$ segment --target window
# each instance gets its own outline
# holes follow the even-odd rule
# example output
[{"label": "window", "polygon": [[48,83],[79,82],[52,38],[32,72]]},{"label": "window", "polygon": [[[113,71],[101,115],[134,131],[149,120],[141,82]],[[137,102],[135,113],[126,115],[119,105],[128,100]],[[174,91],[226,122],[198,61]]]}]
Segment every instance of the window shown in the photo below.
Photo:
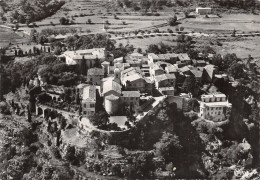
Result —
[{"label": "window", "polygon": [[96,106],[94,104],[90,104],[90,107],[93,108]]},{"label": "window", "polygon": [[84,104],[84,108],[86,108],[86,104]]},{"label": "window", "polygon": [[84,110],[83,114],[87,114],[86,110],[85,112]]},{"label": "window", "polygon": [[213,108],[212,106],[211,110],[215,109]]},{"label": "window", "polygon": [[218,115],[220,115],[220,112],[218,112]]}]

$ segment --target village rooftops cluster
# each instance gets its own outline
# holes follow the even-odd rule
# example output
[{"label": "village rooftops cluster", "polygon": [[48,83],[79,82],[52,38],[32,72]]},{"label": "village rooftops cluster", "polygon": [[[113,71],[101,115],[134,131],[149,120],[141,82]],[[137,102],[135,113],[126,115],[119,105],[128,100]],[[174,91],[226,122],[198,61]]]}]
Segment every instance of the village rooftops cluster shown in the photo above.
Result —
[{"label": "village rooftops cluster", "polygon": [[[82,100],[81,103],[83,115],[87,116],[95,113],[96,109],[95,108],[98,95],[102,97],[105,110],[111,115],[118,115],[119,111],[129,106],[132,111],[136,111],[145,105],[140,105],[140,100],[141,94],[145,94],[152,95],[156,89],[162,96],[175,97],[176,86],[181,87],[183,84],[185,79],[192,76],[194,77],[196,81],[203,84],[212,83],[215,78],[224,78],[227,76],[221,73],[220,75],[217,67],[210,64],[210,57],[209,61],[201,60],[191,60],[187,53],[177,54],[173,53],[163,54],[157,54],[151,53],[146,57],[138,53],[134,53],[125,58],[107,59],[105,49],[101,48],[99,49],[83,50],[75,51],[68,51],[63,54],[66,58],[66,62],[70,65],[79,64],[78,60],[85,60],[87,63],[87,81],[77,86],[78,91]],[[218,120],[219,121],[225,118],[224,107],[230,107],[230,105],[227,101],[225,95],[218,94],[202,95],[201,98],[201,106],[200,115],[202,118]],[[57,89],[52,92],[49,90],[45,90],[51,94],[57,93],[61,90]],[[214,108],[218,111],[212,114],[211,109]],[[184,109],[189,109],[185,104]],[[93,67],[94,63],[96,63],[97,67]],[[38,81],[33,84],[40,84]],[[219,111],[221,107],[223,111]],[[103,68],[96,68],[101,66]]]}]

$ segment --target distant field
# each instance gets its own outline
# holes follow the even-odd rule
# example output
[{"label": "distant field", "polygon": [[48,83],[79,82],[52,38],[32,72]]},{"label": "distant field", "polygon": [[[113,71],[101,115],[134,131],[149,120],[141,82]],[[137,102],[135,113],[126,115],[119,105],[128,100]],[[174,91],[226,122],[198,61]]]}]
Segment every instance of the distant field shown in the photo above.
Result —
[{"label": "distant field", "polygon": [[172,40],[176,40],[176,36],[154,36],[156,37],[141,38],[127,39],[117,40],[117,45],[121,43],[124,45],[129,44],[134,46],[134,48],[141,48],[144,52],[148,47],[149,45],[153,44],[157,44],[161,42],[162,42],[168,45],[175,46],[176,46],[177,43]]},{"label": "distant field", "polygon": [[10,42],[12,43],[17,42],[18,42],[23,39],[22,37],[11,31],[6,30],[4,29],[0,29],[0,47],[4,47],[8,46]]},{"label": "distant field", "polygon": [[249,54],[250,55],[255,58],[260,58],[260,52],[259,54],[260,44],[260,37],[251,37],[239,41],[223,42],[223,46],[217,48],[218,52],[223,55],[229,53],[236,53],[238,57],[243,58],[247,58]]},{"label": "distant field", "polygon": [[246,14],[224,14],[223,13],[222,18],[204,18],[204,17],[184,19],[181,25],[187,29],[197,31],[208,31],[206,30],[215,31],[231,31],[235,29],[236,30],[240,32],[259,31],[260,31],[260,15]]}]

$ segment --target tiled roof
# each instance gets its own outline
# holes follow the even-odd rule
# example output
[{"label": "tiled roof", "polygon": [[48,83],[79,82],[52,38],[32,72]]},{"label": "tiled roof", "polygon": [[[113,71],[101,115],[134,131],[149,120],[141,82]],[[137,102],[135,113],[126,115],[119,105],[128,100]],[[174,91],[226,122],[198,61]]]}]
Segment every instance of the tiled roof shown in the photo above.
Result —
[{"label": "tiled roof", "polygon": [[105,97],[105,99],[110,100],[118,100],[119,98],[119,97],[112,94],[110,95]]},{"label": "tiled roof", "polygon": [[202,71],[195,70],[191,70],[191,73],[196,77],[202,77]]},{"label": "tiled roof", "polygon": [[182,72],[186,72],[191,70],[190,69],[188,66],[184,66],[184,67],[178,69]]},{"label": "tiled roof", "polygon": [[103,94],[110,91],[114,91],[119,93],[120,94],[121,94],[121,90],[122,86],[116,82],[111,79],[108,80],[103,83]]},{"label": "tiled roof", "polygon": [[131,82],[135,81],[139,79],[143,79],[142,75],[138,74],[139,73],[136,73],[132,74],[128,76],[123,77],[122,80],[124,82],[130,81]]},{"label": "tiled roof", "polygon": [[177,54],[180,61],[190,61],[191,60],[187,53],[180,53],[182,54]]},{"label": "tiled roof", "polygon": [[89,86],[89,84],[82,83],[78,85],[77,88],[79,89],[83,88],[87,86]]},{"label": "tiled roof", "polygon": [[171,65],[172,66],[168,66],[164,69],[166,69],[166,71],[171,72],[177,72],[177,68],[175,66]]},{"label": "tiled roof", "polygon": [[158,82],[169,79],[176,79],[175,75],[173,74],[164,74],[156,76],[155,77],[155,81]]},{"label": "tiled roof", "polygon": [[138,91],[122,91],[122,96],[125,97],[140,97],[140,92]]},{"label": "tiled roof", "polygon": [[87,75],[89,75],[96,76],[94,75],[99,76],[105,75],[104,74],[104,70],[100,68],[91,68],[90,70],[89,68]]}]

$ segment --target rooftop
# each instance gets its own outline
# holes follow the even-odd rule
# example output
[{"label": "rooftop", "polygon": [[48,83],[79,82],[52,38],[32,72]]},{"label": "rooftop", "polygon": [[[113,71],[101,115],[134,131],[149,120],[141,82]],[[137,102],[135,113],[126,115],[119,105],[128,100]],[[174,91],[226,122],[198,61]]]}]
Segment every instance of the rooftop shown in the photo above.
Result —
[{"label": "rooftop", "polygon": [[164,69],[167,70],[169,72],[177,72],[177,68],[175,66],[171,65],[172,66],[168,66]]},{"label": "rooftop", "polygon": [[202,77],[202,71],[196,70],[191,70],[191,73],[196,77],[200,77],[198,78]]},{"label": "rooftop", "polygon": [[176,79],[176,78],[174,74],[163,74],[161,75],[155,76],[155,81],[159,82],[164,80],[171,79]]},{"label": "rooftop", "polygon": [[190,69],[188,66],[184,66],[184,67],[178,69],[182,72],[186,72],[191,70]]},{"label": "rooftop", "polygon": [[105,48],[96,48],[94,49],[79,50],[75,51],[65,51],[62,56],[66,56],[71,58],[74,59],[83,59],[83,58],[87,60],[88,59],[96,59],[96,58],[100,59],[105,58]]},{"label": "rooftop", "polygon": [[227,101],[223,102],[211,102],[207,103],[205,102],[201,102],[201,106],[202,105],[209,107],[219,107],[228,106],[232,106],[232,104]]},{"label": "rooftop", "polygon": [[225,97],[226,99],[226,95],[221,93],[213,93],[215,94],[201,95],[201,98],[206,98],[219,97]]},{"label": "rooftop", "polygon": [[182,54],[177,54],[180,61],[190,61],[191,60],[188,54],[186,53],[180,53]]},{"label": "rooftop", "polygon": [[137,53],[133,53],[129,55],[131,56],[129,57],[133,56],[131,57],[143,57],[143,54]]},{"label": "rooftop", "polygon": [[140,92],[138,91],[122,91],[122,96],[125,97],[140,97]]},{"label": "rooftop", "polygon": [[84,88],[85,86],[89,86],[89,84],[82,83],[78,85],[77,88],[80,89]]},{"label": "rooftop", "polygon": [[112,90],[119,93],[120,94],[121,94],[121,90],[122,86],[118,83],[113,80],[114,79],[110,79],[106,81],[103,83],[103,94]]},{"label": "rooftop", "polygon": [[105,99],[110,100],[118,100],[119,98],[119,97],[112,94],[110,95],[105,97]]},{"label": "rooftop", "polygon": [[134,73],[128,76],[123,77],[122,80],[122,81],[127,82],[128,81],[132,82],[135,81],[139,79],[143,79],[143,76],[141,74],[137,73]]},{"label": "rooftop", "polygon": [[91,75],[102,76],[104,75],[104,70],[101,68],[92,68],[88,70],[87,75]]},{"label": "rooftop", "polygon": [[101,63],[103,65],[108,64],[106,65],[110,65],[110,62],[106,61],[105,61]]}]

